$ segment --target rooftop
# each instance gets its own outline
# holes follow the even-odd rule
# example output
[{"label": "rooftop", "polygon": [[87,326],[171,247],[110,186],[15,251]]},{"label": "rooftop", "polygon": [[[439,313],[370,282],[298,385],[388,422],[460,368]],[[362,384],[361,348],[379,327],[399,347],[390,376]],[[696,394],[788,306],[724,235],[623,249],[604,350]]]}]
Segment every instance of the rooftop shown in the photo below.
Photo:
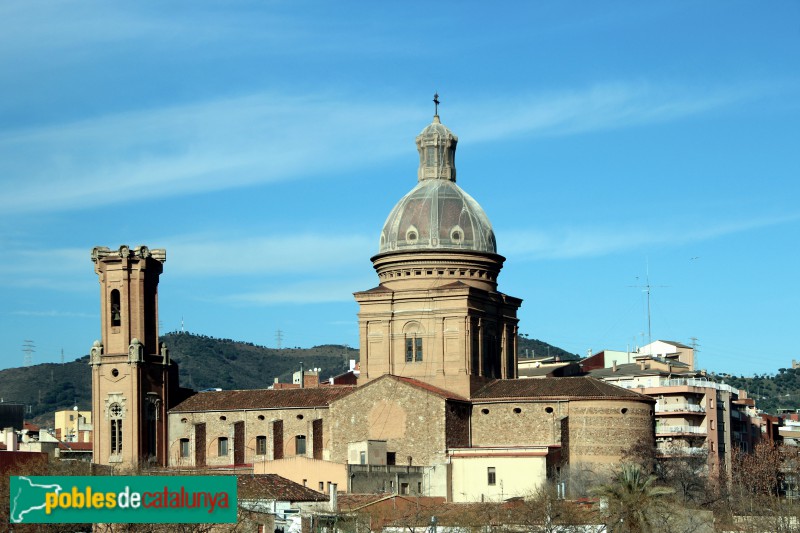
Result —
[{"label": "rooftop", "polygon": [[355,389],[350,386],[332,386],[328,387],[295,389],[286,389],[270,390],[266,389],[219,391],[197,393],[171,409],[170,412],[225,411],[287,408],[300,408],[323,407],[327,406],[333,401],[349,394]]},{"label": "rooftop", "polygon": [[611,399],[642,400],[653,401],[651,397],[613,385],[591,377],[572,377],[544,379],[518,379],[496,380],[491,382],[477,391],[473,396],[474,401],[501,399]]},{"label": "rooftop", "polygon": [[327,496],[276,474],[251,474],[238,476],[237,488],[239,499],[262,499],[297,502],[326,501]]}]

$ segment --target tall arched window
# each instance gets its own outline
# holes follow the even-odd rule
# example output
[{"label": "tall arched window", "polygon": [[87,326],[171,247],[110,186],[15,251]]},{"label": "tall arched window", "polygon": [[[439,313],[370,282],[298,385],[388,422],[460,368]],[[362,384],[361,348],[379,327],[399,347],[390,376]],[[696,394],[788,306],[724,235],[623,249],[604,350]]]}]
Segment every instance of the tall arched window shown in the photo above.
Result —
[{"label": "tall arched window", "polygon": [[121,405],[118,403],[112,403],[109,408],[110,430],[110,453],[113,455],[117,455],[122,453],[123,432],[122,423],[123,423],[122,416],[123,411]]},{"label": "tall arched window", "polygon": [[121,324],[121,315],[120,294],[119,290],[115,289],[110,292],[110,321],[112,327],[119,327]]}]

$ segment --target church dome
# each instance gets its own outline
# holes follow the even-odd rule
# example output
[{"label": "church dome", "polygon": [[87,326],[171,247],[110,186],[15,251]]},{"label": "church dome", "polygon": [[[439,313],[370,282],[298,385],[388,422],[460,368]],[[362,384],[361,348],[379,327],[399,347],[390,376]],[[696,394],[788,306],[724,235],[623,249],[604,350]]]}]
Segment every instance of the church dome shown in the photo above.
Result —
[{"label": "church dome", "polygon": [[458,139],[435,115],[432,123],[425,128],[416,139],[420,160],[417,185],[397,203],[387,218],[380,236],[379,253],[418,250],[439,250],[443,249],[482,252],[496,254],[495,236],[488,218],[479,204],[456,184],[455,151]]}]

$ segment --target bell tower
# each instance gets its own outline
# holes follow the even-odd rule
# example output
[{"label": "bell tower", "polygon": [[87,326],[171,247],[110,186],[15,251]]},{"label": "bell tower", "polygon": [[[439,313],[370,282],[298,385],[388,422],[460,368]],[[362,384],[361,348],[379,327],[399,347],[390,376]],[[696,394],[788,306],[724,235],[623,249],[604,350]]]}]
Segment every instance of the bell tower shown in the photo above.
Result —
[{"label": "bell tower", "polygon": [[94,425],[94,442],[93,463],[134,467],[148,463],[167,465],[167,410],[171,405],[170,393],[178,392],[177,365],[171,362],[165,345],[159,343],[158,326],[158,283],[166,257],[166,251],[139,246],[132,249],[125,245],[114,251],[106,247],[95,247],[91,254],[100,286],[101,340],[95,341],[89,354],[92,373],[92,414]]}]

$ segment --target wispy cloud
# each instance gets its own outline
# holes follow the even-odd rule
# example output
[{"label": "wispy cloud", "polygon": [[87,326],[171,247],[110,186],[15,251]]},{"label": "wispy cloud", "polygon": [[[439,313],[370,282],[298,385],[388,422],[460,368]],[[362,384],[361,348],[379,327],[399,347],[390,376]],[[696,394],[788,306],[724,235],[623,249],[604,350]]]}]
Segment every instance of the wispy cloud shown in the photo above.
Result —
[{"label": "wispy cloud", "polygon": [[97,318],[100,315],[80,312],[73,312],[52,310],[38,311],[32,311],[20,310],[10,312],[11,315],[20,316],[51,318]]},{"label": "wispy cloud", "polygon": [[[320,279],[286,284],[282,284],[278,287],[231,295],[225,299],[232,303],[255,305],[285,305],[289,304],[296,305],[341,302],[353,302],[352,290],[348,288],[357,287],[370,287],[370,281],[365,279],[339,279],[335,280],[327,279]],[[371,280],[374,285],[376,280]]]},{"label": "wispy cloud", "polygon": [[345,235],[334,239],[329,236],[307,233],[292,235],[268,236],[238,239],[227,238],[223,235],[196,235],[163,239],[164,244],[168,251],[169,270],[179,275],[204,276],[221,276],[263,274],[307,274],[339,272],[362,266],[365,257],[369,257],[377,247],[376,239],[360,235]]},{"label": "wispy cloud", "polygon": [[688,87],[664,84],[616,82],[598,84],[588,88],[537,94],[518,95],[514,98],[505,98],[501,101],[486,102],[473,112],[471,119],[462,130],[464,137],[476,142],[496,140],[512,135],[524,134],[546,136],[566,135],[678,120],[762,96],[776,89],[763,84],[733,85],[714,87]]},{"label": "wispy cloud", "polygon": [[[357,95],[319,94],[300,97],[272,92],[106,116],[85,121],[30,129],[0,129],[0,183],[7,191],[0,199],[0,212],[15,213],[83,209],[93,206],[224,189],[321,175],[366,167],[407,152],[408,131],[415,131],[425,119],[420,110],[385,98],[381,103],[364,103]],[[679,88],[656,88],[645,83],[596,85],[581,91],[520,95],[500,101],[473,102],[466,114],[471,117],[459,134],[473,142],[493,141],[512,135],[562,135],[680,119],[761,95],[766,89],[755,87],[691,90]],[[456,118],[461,111],[455,106],[452,113]],[[509,110],[508,101],[517,102]]]},{"label": "wispy cloud", "polygon": [[731,221],[712,223],[706,221],[690,226],[676,226],[648,229],[633,226],[614,228],[567,228],[550,232],[539,230],[502,230],[502,253],[517,260],[526,258],[537,259],[567,259],[591,256],[600,256],[647,246],[673,246],[708,240],[727,235],[793,222],[800,220],[799,214],[776,217],[765,217],[739,221]]}]

